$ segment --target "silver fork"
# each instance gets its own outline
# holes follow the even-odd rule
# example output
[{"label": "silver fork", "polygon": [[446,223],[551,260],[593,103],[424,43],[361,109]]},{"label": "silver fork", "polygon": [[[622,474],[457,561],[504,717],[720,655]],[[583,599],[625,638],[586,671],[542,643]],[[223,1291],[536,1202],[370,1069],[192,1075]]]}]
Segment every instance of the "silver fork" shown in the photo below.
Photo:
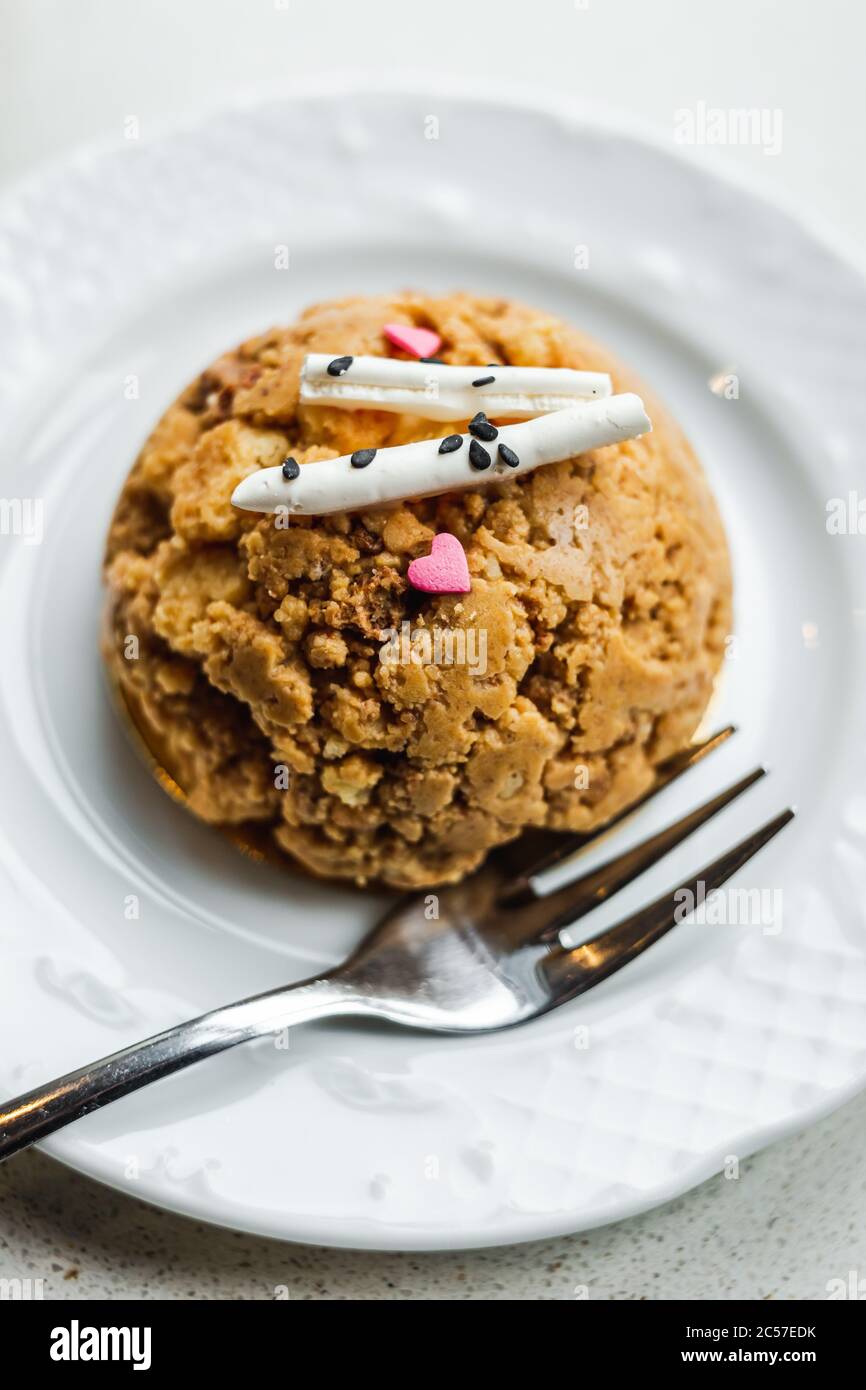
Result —
[{"label": "silver fork", "polygon": [[[682,915],[680,892],[703,881],[706,894],[718,888],[794,817],[788,808],[696,874],[694,878],[573,949],[560,944],[559,933],[625,886],[755,783],[765,771],[759,767],[681,819],[594,870],[545,895],[539,888],[538,876],[599,837],[533,832],[493,853],[483,867],[461,883],[438,892],[438,917],[428,917],[425,896],[417,895],[398,901],[345,962],[322,976],[263,993],[185,1022],[13,1099],[0,1108],[0,1162],[82,1116],[141,1087],[235,1045],[302,1022],[334,1015],[360,1015],[442,1033],[463,1034],[503,1029],[539,1016],[587,991],[638,956],[671,929]],[[731,727],[669,759],[640,806],[730,737]],[[604,833],[636,809],[634,805],[604,828]]]}]

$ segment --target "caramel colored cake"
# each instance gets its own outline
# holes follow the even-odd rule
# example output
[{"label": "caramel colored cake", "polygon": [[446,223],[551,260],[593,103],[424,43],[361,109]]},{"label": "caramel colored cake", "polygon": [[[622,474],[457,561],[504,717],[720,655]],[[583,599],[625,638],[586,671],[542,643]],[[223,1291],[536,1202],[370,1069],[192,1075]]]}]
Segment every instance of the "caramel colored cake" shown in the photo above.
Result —
[{"label": "caramel colored cake", "polygon": [[[584,831],[605,822],[649,787],[656,765],[690,740],[709,699],[730,622],[730,577],[725,539],[713,498],[687,441],[662,406],[644,391],[653,433],[511,479],[367,512],[292,518],[290,526],[231,506],[232,490],[250,473],[293,455],[300,463],[452,433],[467,423],[298,404],[299,372],[305,353],[402,355],[383,338],[382,324],[399,321],[437,330],[445,363],[567,367],[610,372],[616,392],[641,388],[610,354],[553,316],[501,299],[409,294],[349,299],[312,307],[292,327],[273,330],[224,355],[182,394],[155,428],[123,487],[108,539],[109,618],[105,658],[146,736],[201,818],[216,825],[256,824],[288,858],[318,875],[410,887],[456,881],[528,825]],[[468,594],[425,595],[408,586],[407,567],[445,529],[463,542],[472,582]],[[383,644],[403,626],[464,635],[472,660],[383,660]]]}]

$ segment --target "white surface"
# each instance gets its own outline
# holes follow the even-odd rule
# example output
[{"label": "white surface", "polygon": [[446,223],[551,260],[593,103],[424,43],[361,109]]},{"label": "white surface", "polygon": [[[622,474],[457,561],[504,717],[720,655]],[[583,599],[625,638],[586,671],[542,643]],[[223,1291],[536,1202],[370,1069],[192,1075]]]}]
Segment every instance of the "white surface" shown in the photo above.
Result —
[{"label": "white surface", "polygon": [[0,177],[27,171],[35,161],[68,151],[83,141],[122,134],[127,117],[138,119],[144,139],[169,119],[223,104],[235,95],[291,94],[297,81],[336,71],[443,74],[499,83],[503,96],[522,83],[633,117],[662,140],[673,139],[675,111],[707,106],[780,110],[783,116],[782,154],[767,157],[756,145],[702,146],[696,153],[711,168],[748,173],[790,206],[816,214],[857,252],[866,239],[866,181],[859,177],[866,106],[861,64],[866,41],[866,8],[851,0],[738,0],[537,0],[438,0],[434,6],[410,6],[403,0],[85,0],[1,0]]},{"label": "white surface", "polygon": [[[6,322],[0,341],[7,479],[12,495],[45,497],[46,543],[3,548],[0,607],[7,652],[0,679],[0,757],[8,774],[0,790],[5,890],[2,1085],[12,1091],[216,1004],[340,959],[379,907],[368,896],[307,884],[225,852],[221,841],[169,803],[127,752],[107,712],[93,646],[101,539],[114,496],[142,432],[196,369],[226,344],[319,296],[407,281],[501,289],[561,311],[629,357],[674,405],[707,465],[728,524],[740,597],[736,644],[713,720],[739,722],[740,736],[644,815],[631,833],[643,833],[763,758],[773,775],[602,912],[608,921],[667,888],[790,801],[802,814],[738,880],[784,894],[784,927],[682,928],[583,1001],[509,1034],[446,1040],[341,1024],[297,1030],[289,1052],[249,1046],[80,1121],[47,1147],[89,1173],[178,1210],[270,1234],[376,1248],[446,1248],[538,1237],[601,1223],[657,1203],[835,1105],[866,1081],[863,774],[861,613],[865,554],[855,537],[827,537],[823,499],[856,486],[865,407],[855,367],[866,354],[866,286],[783,216],[656,148],[565,115],[438,96],[449,140],[423,161],[417,149],[429,96],[352,95],[238,111],[162,142],[77,161],[0,208],[0,242],[19,268],[14,293],[0,280]],[[533,198],[501,228],[495,246],[473,216],[476,150],[483,141],[488,195],[506,200],[516,140],[534,174]],[[741,397],[721,400],[706,384],[734,350]],[[579,213],[593,257],[590,277],[572,268],[570,234]],[[278,228],[291,228],[291,275],[273,268]],[[142,384],[137,401],[123,395],[131,374]],[[140,898],[140,918],[123,912],[129,893]],[[104,485],[104,504],[92,507],[94,476]],[[46,419],[44,381],[52,380],[52,411]],[[339,209],[353,209],[341,237]]]},{"label": "white surface", "polygon": [[863,1230],[863,1134],[866,1123],[865,1093],[831,1117],[743,1163],[737,1177],[716,1176],[686,1196],[642,1216],[580,1235],[497,1249],[420,1255],[327,1250],[286,1244],[202,1226],[114,1193],[33,1153],[0,1168],[0,1205],[7,1244],[0,1239],[0,1277],[43,1280],[46,1300],[113,1299],[379,1300],[589,1300],[686,1299],[821,1300],[840,1287],[856,1288],[866,1269],[866,1235]]}]

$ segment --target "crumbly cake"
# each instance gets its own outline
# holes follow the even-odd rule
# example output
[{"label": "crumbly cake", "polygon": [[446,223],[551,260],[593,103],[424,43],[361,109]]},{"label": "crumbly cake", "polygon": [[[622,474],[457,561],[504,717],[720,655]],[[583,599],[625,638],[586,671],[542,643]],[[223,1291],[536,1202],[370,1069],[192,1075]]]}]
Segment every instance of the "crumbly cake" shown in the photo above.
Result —
[{"label": "crumbly cake", "polygon": [[[444,340],[439,355],[446,363],[531,365],[608,371],[618,392],[643,388],[607,351],[553,316],[504,299],[408,294],[350,298],[311,307],[292,326],[267,332],[219,358],[171,406],[151,434],[124,485],[110,529],[106,566],[110,606],[105,658],[144,730],[200,818],[223,826],[255,822],[286,857],[318,875],[411,888],[458,880],[481,862],[488,850],[532,826],[584,831],[604,823],[648,788],[656,765],[690,740],[708,702],[730,624],[730,575],[725,537],[712,495],[687,440],[663,407],[643,390],[654,428],[650,434],[512,479],[368,512],[292,518],[289,526],[232,507],[232,490],[251,472],[293,455],[300,463],[452,433],[467,423],[298,404],[299,371],[306,352],[400,355],[383,337],[382,324],[396,322],[432,327]],[[445,529],[463,542],[472,581],[469,594],[421,595],[407,584],[407,566]],[[420,630],[462,633],[475,661],[383,660],[383,645],[405,623]]]}]

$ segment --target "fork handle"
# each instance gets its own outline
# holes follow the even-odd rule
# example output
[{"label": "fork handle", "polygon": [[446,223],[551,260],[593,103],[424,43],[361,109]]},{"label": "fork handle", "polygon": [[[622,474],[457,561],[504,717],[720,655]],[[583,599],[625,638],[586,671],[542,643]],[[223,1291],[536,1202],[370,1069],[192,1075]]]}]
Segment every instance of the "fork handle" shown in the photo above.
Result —
[{"label": "fork handle", "polygon": [[0,1105],[0,1162],[81,1117],[155,1081],[238,1044],[292,1025],[335,1014],[358,1012],[360,1003],[346,986],[329,975],[255,996],[210,1012],[173,1027],[40,1086]]}]

